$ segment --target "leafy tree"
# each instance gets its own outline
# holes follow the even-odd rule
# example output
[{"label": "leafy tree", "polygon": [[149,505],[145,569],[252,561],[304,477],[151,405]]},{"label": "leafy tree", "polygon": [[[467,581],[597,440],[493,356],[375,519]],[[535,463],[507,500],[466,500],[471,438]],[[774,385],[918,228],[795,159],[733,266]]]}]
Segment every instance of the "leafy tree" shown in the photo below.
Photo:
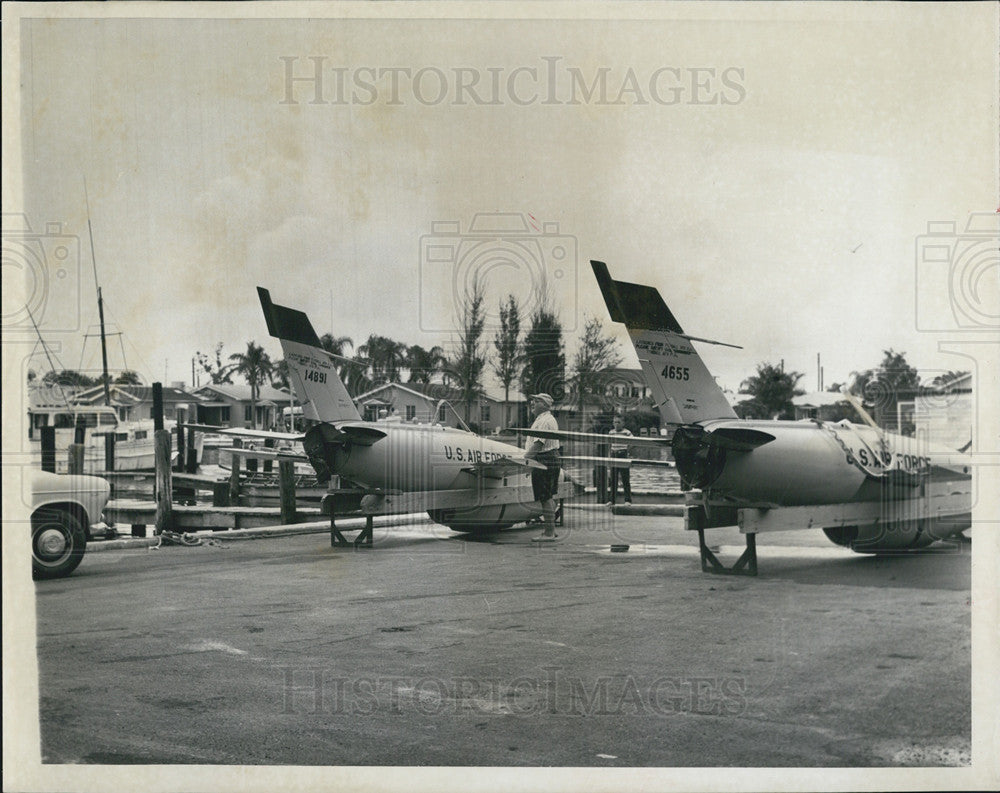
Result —
[{"label": "leafy tree", "polygon": [[100,383],[101,381],[90,377],[76,370],[63,369],[58,371],[49,371],[42,378],[42,384],[46,386],[52,386],[56,385],[65,387],[86,388]]},{"label": "leafy tree", "polygon": [[274,365],[266,351],[260,346],[249,340],[246,352],[229,355],[232,362],[228,368],[228,374],[240,374],[251,387],[251,419],[253,429],[257,428],[257,421],[256,407],[259,394],[259,388],[268,381],[274,370]]},{"label": "leafy tree", "polygon": [[429,350],[417,345],[408,346],[403,365],[409,370],[408,382],[428,384],[433,376],[444,368],[447,362],[443,349],[436,345]]},{"label": "leafy tree", "polygon": [[521,377],[522,391],[528,395],[542,392],[550,394],[557,402],[565,396],[565,368],[566,364],[562,336],[562,326],[554,310],[544,301],[534,312],[531,319],[531,325],[524,342],[524,365]]},{"label": "leafy tree", "polygon": [[520,337],[520,324],[519,307],[515,296],[510,294],[506,303],[501,303],[499,309],[500,327],[494,338],[494,346],[496,350],[496,357],[493,364],[493,371],[504,388],[505,413],[504,424],[510,426],[510,411],[509,398],[510,386],[518,375],[523,362]]},{"label": "leafy tree", "polygon": [[572,383],[578,399],[581,428],[585,426],[585,418],[584,413],[586,396],[603,393],[606,382],[606,370],[616,367],[622,360],[616,341],[613,337],[605,334],[601,320],[596,317],[585,318],[583,333],[579,341],[579,346],[575,354],[572,367]]},{"label": "leafy tree", "polygon": [[465,421],[470,422],[472,403],[482,394],[482,377],[487,361],[487,355],[482,339],[485,322],[483,307],[484,298],[482,285],[477,279],[465,296],[462,308],[462,320],[456,352],[446,368],[461,393],[461,400],[465,406]]},{"label": "leafy tree", "polygon": [[[866,370],[856,373],[850,388],[850,392],[860,397],[863,405],[871,414],[876,423],[882,426],[896,427],[898,405],[901,395],[910,396],[918,390],[920,383],[918,371],[906,361],[905,352],[897,352],[891,349],[883,351],[883,359],[878,368]],[[900,432],[906,428],[899,427]]]},{"label": "leafy tree", "polygon": [[142,385],[142,380],[139,374],[132,370],[123,370],[114,381],[115,384],[120,385]]},{"label": "leafy tree", "polygon": [[794,418],[794,413],[792,397],[805,393],[796,387],[803,374],[796,372],[785,372],[782,367],[766,363],[759,363],[755,374],[743,381],[740,391],[751,395],[752,399],[740,404],[738,412],[745,418]]},{"label": "leafy tree", "polygon": [[217,343],[211,356],[200,351],[196,352],[196,360],[197,364],[209,377],[212,384],[232,383],[231,376],[230,367],[223,363],[223,341]]},{"label": "leafy tree", "polygon": [[959,371],[950,371],[936,375],[933,379],[931,385],[938,387],[947,387],[954,383],[957,380],[969,374],[969,371],[965,370]]}]

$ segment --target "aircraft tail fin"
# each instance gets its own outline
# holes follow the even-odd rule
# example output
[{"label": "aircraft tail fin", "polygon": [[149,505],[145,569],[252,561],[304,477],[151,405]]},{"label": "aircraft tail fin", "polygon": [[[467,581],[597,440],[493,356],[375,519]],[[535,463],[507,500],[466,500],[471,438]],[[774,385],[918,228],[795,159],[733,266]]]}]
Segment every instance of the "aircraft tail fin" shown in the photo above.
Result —
[{"label": "aircraft tail fin", "polygon": [[305,313],[272,303],[268,290],[258,287],[258,293],[270,335],[279,339],[286,360],[293,389],[302,406],[303,416],[307,419],[324,422],[356,421],[362,419],[338,374],[329,355],[322,349],[319,339]]},{"label": "aircraft tail fin", "polygon": [[592,267],[612,320],[626,325],[647,382],[664,423],[687,424],[705,420],[736,417],[735,412],[692,344],[692,340],[715,344],[721,343],[687,335],[666,305],[656,288],[612,279],[605,262],[591,261]]}]

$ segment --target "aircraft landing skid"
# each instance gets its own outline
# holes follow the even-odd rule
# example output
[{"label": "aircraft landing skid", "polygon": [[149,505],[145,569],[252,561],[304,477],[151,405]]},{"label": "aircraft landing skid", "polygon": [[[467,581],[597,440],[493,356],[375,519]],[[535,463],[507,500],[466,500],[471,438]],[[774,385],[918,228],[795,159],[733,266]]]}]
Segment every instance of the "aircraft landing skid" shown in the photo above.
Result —
[{"label": "aircraft landing skid", "polygon": [[746,548],[736,562],[730,568],[720,562],[714,553],[705,542],[704,529],[699,527],[698,531],[701,565],[702,572],[727,575],[757,576],[757,562],[755,533],[746,533]]}]

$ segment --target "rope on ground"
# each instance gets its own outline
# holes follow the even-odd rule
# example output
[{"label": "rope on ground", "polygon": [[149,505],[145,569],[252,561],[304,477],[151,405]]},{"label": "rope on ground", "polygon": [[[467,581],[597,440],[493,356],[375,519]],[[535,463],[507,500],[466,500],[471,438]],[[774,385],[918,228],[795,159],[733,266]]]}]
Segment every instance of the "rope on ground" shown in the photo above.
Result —
[{"label": "rope on ground", "polygon": [[191,547],[202,546],[226,547],[216,539],[196,537],[185,533],[167,530],[163,530],[159,535],[157,545],[151,548],[156,549],[166,546],[175,545]]}]

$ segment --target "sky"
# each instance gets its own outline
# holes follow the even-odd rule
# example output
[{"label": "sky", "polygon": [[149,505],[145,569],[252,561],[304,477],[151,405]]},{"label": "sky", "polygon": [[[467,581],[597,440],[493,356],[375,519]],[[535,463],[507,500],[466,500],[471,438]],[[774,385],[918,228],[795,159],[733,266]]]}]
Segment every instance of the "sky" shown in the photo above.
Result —
[{"label": "sky", "polygon": [[[610,324],[588,260],[606,261],[614,278],[656,286],[687,333],[743,346],[700,348],[720,384],[733,390],[765,360],[804,374],[800,386],[814,390],[820,353],[826,386],[879,363],[884,349],[900,350],[929,379],[943,370],[970,369],[968,359],[939,351],[939,343],[964,332],[950,302],[952,265],[982,240],[964,232],[971,215],[997,223],[997,127],[996,8],[990,4],[851,7],[687,7],[641,7],[646,19],[375,18],[335,19],[62,19],[25,21],[20,42],[21,203],[7,196],[4,212],[23,213],[32,232],[5,236],[5,281],[29,274],[27,302],[63,366],[93,370],[101,366],[96,331],[95,263],[111,330],[110,366],[137,369],[147,380],[191,381],[192,357],[221,343],[227,356],[254,340],[280,358],[279,346],[266,332],[254,286],[269,288],[275,301],[307,311],[317,329],[362,343],[372,332],[427,347],[453,342],[456,299],[474,275],[485,280],[493,327],[498,300],[513,292],[527,309],[537,305],[543,279],[566,330],[568,358],[587,316],[596,316],[620,338],[624,365],[638,365],[622,327]],[[968,290],[979,308],[997,296],[995,255],[986,278],[979,267]],[[955,233],[936,236],[944,261],[924,262],[930,222],[955,222]],[[6,332],[33,334],[15,297],[4,297]],[[21,367],[47,370],[37,350]],[[504,232],[479,237],[473,231],[502,223]]]}]

